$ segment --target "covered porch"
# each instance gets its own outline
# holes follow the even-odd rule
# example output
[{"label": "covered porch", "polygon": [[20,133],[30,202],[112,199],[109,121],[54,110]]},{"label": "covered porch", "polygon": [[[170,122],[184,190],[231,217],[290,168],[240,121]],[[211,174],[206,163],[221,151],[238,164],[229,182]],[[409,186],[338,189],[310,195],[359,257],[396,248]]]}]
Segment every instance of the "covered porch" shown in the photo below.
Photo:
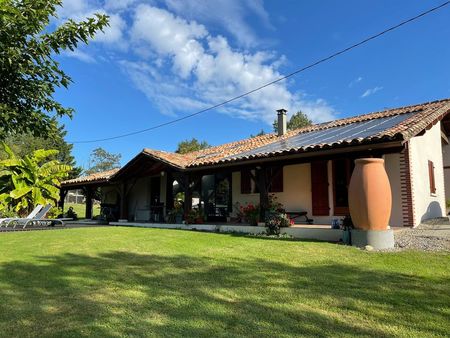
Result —
[{"label": "covered porch", "polygon": [[[318,151],[314,153],[286,155],[282,157],[268,157],[257,160],[250,160],[211,166],[202,166],[187,168],[177,164],[174,159],[169,160],[160,156],[144,151],[139,154],[124,167],[109,176],[65,184],[62,188],[62,194],[69,188],[83,188],[86,192],[86,196],[92,196],[92,191],[99,191],[102,208],[102,214],[111,224],[124,223],[140,225],[145,224],[167,224],[196,226],[207,225],[211,227],[224,226],[245,226],[250,222],[242,217],[241,207],[251,205],[258,206],[258,221],[265,219],[274,198],[294,220],[294,228],[310,229],[309,223],[316,229],[331,228],[332,220],[339,220],[349,214],[347,190],[353,168],[354,159],[362,157],[385,157],[388,174],[394,178],[401,174],[391,162],[399,158],[404,148],[399,142],[386,144],[376,144]],[[92,204],[87,197],[86,210],[87,215],[91,212]]]}]

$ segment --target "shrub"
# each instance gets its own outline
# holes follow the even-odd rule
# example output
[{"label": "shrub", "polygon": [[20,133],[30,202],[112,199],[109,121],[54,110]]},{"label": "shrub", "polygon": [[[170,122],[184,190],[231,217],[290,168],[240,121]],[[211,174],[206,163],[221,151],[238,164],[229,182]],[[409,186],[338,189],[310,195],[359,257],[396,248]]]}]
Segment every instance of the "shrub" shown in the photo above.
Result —
[{"label": "shrub", "polygon": [[267,218],[266,220],[267,234],[270,235],[279,235],[280,233],[281,227],[287,227],[291,226],[294,222],[284,213],[276,212],[274,213],[270,213]]},{"label": "shrub", "polygon": [[203,211],[199,209],[191,209],[185,216],[185,220],[187,224],[202,224],[204,223],[204,219],[205,217]]},{"label": "shrub", "polygon": [[251,203],[248,204],[240,207],[240,211],[244,221],[248,223],[253,226],[256,226],[259,220],[259,216],[260,210],[259,204],[254,205]]}]

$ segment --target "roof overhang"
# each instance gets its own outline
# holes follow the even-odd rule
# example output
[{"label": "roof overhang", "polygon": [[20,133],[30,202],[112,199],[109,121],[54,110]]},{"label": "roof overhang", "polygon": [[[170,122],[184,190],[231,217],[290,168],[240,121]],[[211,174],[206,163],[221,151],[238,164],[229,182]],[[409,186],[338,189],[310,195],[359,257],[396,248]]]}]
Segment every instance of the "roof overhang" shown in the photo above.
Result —
[{"label": "roof overhang", "polygon": [[399,152],[404,149],[405,141],[397,140],[396,141],[377,143],[358,145],[353,146],[343,145],[326,149],[322,149],[314,151],[296,152],[250,159],[228,162],[224,162],[211,165],[187,168],[188,171],[195,172],[220,168],[225,168],[249,166],[254,166],[262,163],[269,165],[273,164],[292,163],[298,162],[296,163],[306,162],[319,159],[325,159],[335,157],[340,157],[351,153],[373,155],[388,153]]}]

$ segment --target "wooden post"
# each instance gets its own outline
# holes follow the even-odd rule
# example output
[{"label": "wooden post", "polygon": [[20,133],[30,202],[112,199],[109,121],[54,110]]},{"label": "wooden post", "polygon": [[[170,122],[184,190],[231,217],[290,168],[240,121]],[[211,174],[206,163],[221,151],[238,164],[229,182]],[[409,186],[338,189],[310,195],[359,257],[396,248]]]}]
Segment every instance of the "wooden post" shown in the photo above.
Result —
[{"label": "wooden post", "polygon": [[166,213],[172,209],[173,209],[174,204],[173,187],[174,178],[172,173],[168,171],[169,172],[166,172],[167,177],[166,188],[166,202],[165,200]]},{"label": "wooden post", "polygon": [[61,210],[62,214],[64,214],[64,201],[67,194],[68,190],[67,190],[60,188],[60,195],[58,203],[58,206]]},{"label": "wooden post", "polygon": [[86,189],[86,206],[85,215],[86,219],[92,219],[92,202],[93,192],[91,187],[87,186]]},{"label": "wooden post", "polygon": [[258,182],[258,186],[260,197],[260,222],[265,222],[266,217],[266,213],[269,207],[268,183],[267,176],[267,168],[263,167],[258,170],[258,176],[257,174]]},{"label": "wooden post", "polygon": [[186,215],[192,208],[192,190],[190,186],[191,179],[189,174],[185,174],[183,177],[184,185],[184,191],[185,195],[184,202],[184,209]]},{"label": "wooden post", "polygon": [[127,187],[125,182],[122,182],[120,186],[120,219],[128,219],[128,201]]}]

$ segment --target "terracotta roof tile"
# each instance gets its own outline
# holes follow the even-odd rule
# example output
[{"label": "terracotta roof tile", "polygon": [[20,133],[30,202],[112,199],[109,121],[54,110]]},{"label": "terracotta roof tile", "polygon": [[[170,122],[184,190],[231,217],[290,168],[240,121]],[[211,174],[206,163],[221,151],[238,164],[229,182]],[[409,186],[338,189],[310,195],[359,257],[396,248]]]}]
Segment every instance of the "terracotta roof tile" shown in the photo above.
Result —
[{"label": "terracotta roof tile", "polygon": [[[146,155],[175,167],[182,169],[248,159],[253,158],[261,158],[286,153],[300,152],[323,149],[346,144],[359,144],[384,141],[403,140],[408,140],[421,132],[444,117],[450,110],[450,98],[426,103],[376,112],[314,125],[290,131],[280,137],[272,133],[225,144],[186,154],[181,154],[150,149],[143,149],[142,154]],[[340,128],[378,119],[396,118],[396,116],[405,116],[397,118],[400,122],[380,130],[365,137],[356,136],[348,137],[330,142],[319,138],[315,141],[304,146],[296,147],[289,146],[291,140],[296,137],[312,134],[319,131],[336,130]],[[99,182],[106,181],[116,173],[118,169],[62,182],[63,186],[86,182]],[[276,151],[270,150],[272,145],[277,145]]]},{"label": "terracotta roof tile", "polygon": [[65,186],[76,185],[82,183],[99,183],[108,181],[110,177],[112,177],[115,173],[119,171],[120,168],[117,168],[106,171],[92,174],[91,175],[83,176],[73,179],[67,180],[60,183]]}]

